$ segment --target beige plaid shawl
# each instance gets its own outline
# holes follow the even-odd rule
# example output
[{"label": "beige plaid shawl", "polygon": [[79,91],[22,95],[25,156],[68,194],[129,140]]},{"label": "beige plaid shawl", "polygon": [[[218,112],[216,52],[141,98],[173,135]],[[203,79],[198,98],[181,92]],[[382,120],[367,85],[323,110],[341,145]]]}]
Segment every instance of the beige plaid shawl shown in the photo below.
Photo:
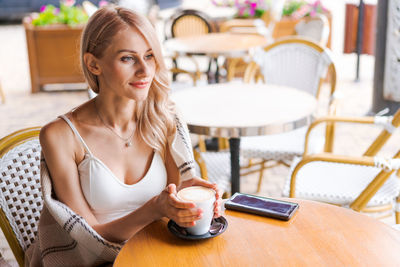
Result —
[{"label": "beige plaid shawl", "polygon": [[[119,252],[123,244],[119,244],[107,241],[98,234],[82,217],[75,213],[67,206],[54,198],[51,180],[45,161],[41,160],[41,180],[44,203],[44,207],[42,211],[38,227],[38,232],[35,241],[27,250],[25,256],[25,266],[95,266],[111,264]],[[181,174],[182,180],[189,179],[195,175],[192,148],[188,131],[186,125],[176,116],[177,128],[176,134],[170,138],[171,152]]]}]

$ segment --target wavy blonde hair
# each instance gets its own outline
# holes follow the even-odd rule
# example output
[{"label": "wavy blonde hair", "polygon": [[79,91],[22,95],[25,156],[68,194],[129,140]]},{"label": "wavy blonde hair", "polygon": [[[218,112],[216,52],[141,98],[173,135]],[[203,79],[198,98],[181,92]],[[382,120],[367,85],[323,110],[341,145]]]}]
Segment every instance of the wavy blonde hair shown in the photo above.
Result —
[{"label": "wavy blonde hair", "polygon": [[165,161],[165,156],[168,136],[175,134],[176,129],[174,104],[169,100],[168,95],[170,89],[168,79],[167,70],[164,63],[160,45],[154,28],[147,18],[131,10],[116,6],[105,6],[96,11],[90,18],[83,32],[81,40],[81,51],[80,56],[82,69],[87,82],[92,90],[97,93],[101,90],[97,76],[90,72],[83,59],[84,53],[90,53],[100,59],[103,55],[103,51],[111,44],[116,33],[129,27],[133,27],[137,29],[148,43],[152,49],[156,63],[156,72],[153,80],[146,100],[137,103],[135,112],[138,134],[147,144],[161,154]]}]

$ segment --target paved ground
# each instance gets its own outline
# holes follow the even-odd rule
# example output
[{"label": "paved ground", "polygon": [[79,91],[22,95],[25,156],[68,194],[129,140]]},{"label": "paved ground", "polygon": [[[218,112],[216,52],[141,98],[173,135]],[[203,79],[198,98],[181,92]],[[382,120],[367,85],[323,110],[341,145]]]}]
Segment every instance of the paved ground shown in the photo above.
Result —
[{"label": "paved ground", "polygon": [[[31,126],[42,125],[83,102],[87,100],[87,92],[41,92],[34,95],[30,94],[30,83],[27,53],[23,28],[19,25],[2,25],[0,29],[0,80],[5,91],[7,102],[0,105],[0,137],[20,128]],[[337,65],[338,75],[338,89],[343,96],[339,109],[339,115],[359,116],[367,114],[370,110],[372,95],[372,82],[374,58],[369,56],[363,56],[361,60],[361,81],[357,83],[353,82],[355,74],[355,55],[341,55],[342,30],[337,30],[334,37],[333,50]],[[367,146],[379,131],[376,127],[353,128],[348,126],[340,126],[337,130],[337,141],[334,149],[341,154],[362,154]],[[276,167],[265,172],[265,177],[260,195],[269,196],[280,196],[284,181],[288,173],[288,169],[284,167]],[[241,181],[242,192],[255,193],[257,178],[254,174],[253,176],[244,177]],[[13,256],[0,230],[0,252],[8,262],[13,262]],[[384,155],[392,155],[399,144],[400,138],[398,132],[384,148]],[[174,90],[192,85],[183,81],[172,85]],[[344,18],[339,12],[335,19]],[[338,28],[344,26],[339,23]],[[342,5],[338,12],[343,9]]]}]

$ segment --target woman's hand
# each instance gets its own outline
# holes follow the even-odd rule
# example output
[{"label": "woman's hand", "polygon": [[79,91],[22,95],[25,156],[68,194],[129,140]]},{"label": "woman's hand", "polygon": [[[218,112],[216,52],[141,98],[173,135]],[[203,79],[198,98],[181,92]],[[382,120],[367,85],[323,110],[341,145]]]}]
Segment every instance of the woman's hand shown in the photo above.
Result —
[{"label": "woman's hand", "polygon": [[218,218],[222,215],[221,212],[222,194],[220,190],[218,188],[217,184],[213,183],[211,183],[208,181],[198,177],[194,177],[190,179],[182,182],[178,187],[178,191],[184,188],[192,186],[200,186],[207,187],[213,189],[216,193],[215,198],[216,196],[216,200],[214,204],[214,218]]},{"label": "woman's hand", "polygon": [[171,219],[175,222],[182,227],[190,227],[195,225],[195,221],[201,218],[203,214],[202,210],[197,208],[194,203],[190,202],[182,201],[177,198],[177,192],[175,184],[170,184],[160,193],[162,194],[158,195],[156,200],[157,206],[160,210],[162,217],[167,217]]}]

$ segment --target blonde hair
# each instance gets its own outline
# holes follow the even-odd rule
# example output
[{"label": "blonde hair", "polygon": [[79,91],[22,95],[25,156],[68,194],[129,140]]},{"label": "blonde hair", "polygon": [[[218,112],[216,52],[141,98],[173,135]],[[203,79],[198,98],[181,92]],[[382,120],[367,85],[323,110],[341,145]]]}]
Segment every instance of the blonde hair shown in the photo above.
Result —
[{"label": "blonde hair", "polygon": [[176,129],[175,116],[174,118],[175,110],[173,103],[168,99],[169,85],[167,71],[164,63],[160,45],[154,28],[147,18],[131,10],[125,8],[114,6],[105,6],[96,11],[90,18],[83,32],[81,40],[81,52],[80,56],[82,69],[87,82],[92,90],[97,93],[100,91],[97,76],[89,71],[84,61],[83,57],[85,53],[90,53],[99,58],[103,57],[103,52],[111,43],[116,33],[128,27],[133,27],[137,29],[148,43],[152,49],[156,63],[156,72],[153,80],[146,100],[137,103],[135,112],[137,123],[137,130],[140,137],[151,147],[161,154],[165,158],[167,140],[168,136],[175,134]]}]

